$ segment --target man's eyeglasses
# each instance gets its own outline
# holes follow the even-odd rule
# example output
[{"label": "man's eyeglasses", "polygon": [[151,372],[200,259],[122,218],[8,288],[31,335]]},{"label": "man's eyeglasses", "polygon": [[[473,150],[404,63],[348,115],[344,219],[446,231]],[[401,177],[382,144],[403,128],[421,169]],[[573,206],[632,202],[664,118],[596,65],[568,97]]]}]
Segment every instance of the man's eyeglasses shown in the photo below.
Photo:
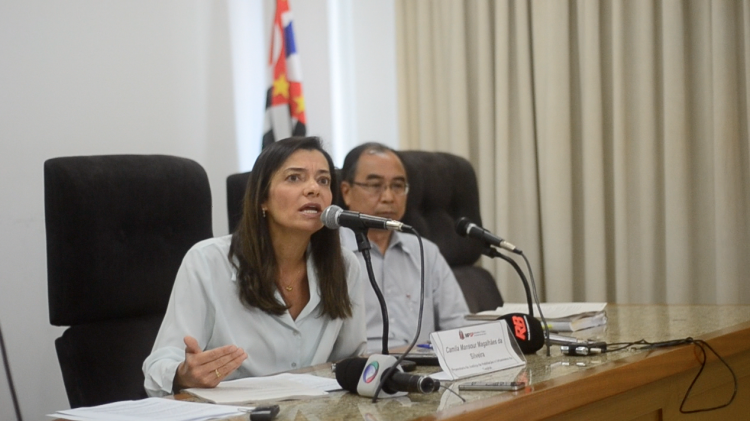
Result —
[{"label": "man's eyeglasses", "polygon": [[409,188],[409,184],[403,181],[395,181],[389,184],[381,183],[369,183],[353,182],[353,184],[361,187],[366,190],[369,194],[380,196],[385,190],[389,188],[393,194],[399,196],[408,194]]}]

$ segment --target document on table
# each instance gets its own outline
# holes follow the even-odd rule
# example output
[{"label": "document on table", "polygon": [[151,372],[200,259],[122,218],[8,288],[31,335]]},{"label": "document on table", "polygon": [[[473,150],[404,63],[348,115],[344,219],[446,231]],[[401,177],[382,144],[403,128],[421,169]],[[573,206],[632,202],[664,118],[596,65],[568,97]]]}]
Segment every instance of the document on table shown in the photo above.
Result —
[{"label": "document on table", "polygon": [[[571,302],[569,303],[541,303],[542,310],[549,327],[553,331],[574,331],[606,324],[607,320],[605,309],[606,309],[606,302]],[[472,320],[496,320],[506,314],[517,313],[526,313],[529,306],[525,303],[506,303],[501,307],[499,307],[495,310],[485,311],[474,314],[467,315],[465,319]],[[539,314],[536,314],[536,318],[540,320]]]},{"label": "document on table", "polygon": [[221,382],[216,388],[195,388],[185,389],[186,392],[208,401],[220,404],[239,404],[253,402],[275,401],[326,396],[328,391],[342,389],[335,379],[305,374],[282,373],[277,375],[264,377],[251,377]]},{"label": "document on table", "polygon": [[[568,302],[566,303],[541,303],[540,305],[544,314],[545,318],[553,319],[571,317],[583,314],[599,313],[606,310],[606,302]],[[490,310],[477,313],[473,315],[467,315],[466,319],[474,318],[477,316],[485,315],[493,319],[511,313],[528,313],[528,306],[526,303],[506,303],[495,310]],[[536,305],[534,309],[536,312]]]},{"label": "document on table", "polygon": [[161,398],[148,398],[140,400],[118,402],[92,407],[84,407],[58,411],[47,416],[58,418],[63,418],[73,421],[91,421],[96,420],[125,421],[199,421],[241,415],[245,413],[235,406],[229,406],[181,401]]}]

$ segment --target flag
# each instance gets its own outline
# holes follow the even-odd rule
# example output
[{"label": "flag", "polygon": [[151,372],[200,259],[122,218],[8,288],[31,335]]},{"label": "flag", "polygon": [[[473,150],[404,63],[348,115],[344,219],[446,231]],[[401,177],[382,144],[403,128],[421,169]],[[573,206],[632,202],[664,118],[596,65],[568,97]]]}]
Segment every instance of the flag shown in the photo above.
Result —
[{"label": "flag", "polygon": [[264,127],[264,134],[262,144],[264,148],[275,141],[292,136],[305,136],[306,130],[305,105],[301,82],[302,78],[300,60],[297,52],[292,22],[292,14],[287,0],[276,0],[276,11],[272,27],[269,64],[269,87],[267,91]]}]

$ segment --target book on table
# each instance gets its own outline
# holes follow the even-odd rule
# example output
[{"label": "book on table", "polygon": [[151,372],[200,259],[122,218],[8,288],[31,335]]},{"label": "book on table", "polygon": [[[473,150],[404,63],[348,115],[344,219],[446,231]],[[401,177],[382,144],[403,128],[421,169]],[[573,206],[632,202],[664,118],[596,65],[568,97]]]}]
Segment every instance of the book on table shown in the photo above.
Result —
[{"label": "book on table", "polygon": [[[600,302],[569,302],[565,303],[541,303],[542,310],[550,330],[557,332],[571,332],[598,326],[605,325],[607,321],[606,310],[606,303]],[[506,314],[517,313],[528,314],[528,303],[505,303],[502,307],[492,310],[467,315],[466,320],[484,320],[489,321],[498,319]],[[541,321],[538,308],[534,305],[535,317]]]}]

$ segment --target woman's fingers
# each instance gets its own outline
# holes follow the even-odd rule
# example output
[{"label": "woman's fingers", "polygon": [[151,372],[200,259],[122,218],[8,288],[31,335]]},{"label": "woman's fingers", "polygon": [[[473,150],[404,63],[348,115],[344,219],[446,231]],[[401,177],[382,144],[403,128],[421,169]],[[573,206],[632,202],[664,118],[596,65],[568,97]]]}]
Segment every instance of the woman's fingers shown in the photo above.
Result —
[{"label": "woman's fingers", "polygon": [[214,387],[229,374],[240,366],[247,356],[244,350],[234,345],[228,345],[206,351],[202,351],[197,341],[194,337],[186,336],[184,340],[185,346],[185,360],[178,368],[175,379],[181,387]]},{"label": "woman's fingers", "polygon": [[219,373],[219,377],[222,379],[237,369],[247,357],[246,353],[243,349],[239,348],[235,352],[216,361],[220,364],[215,370]]},{"label": "woman's fingers", "polygon": [[201,352],[202,352],[202,350],[199,345],[196,339],[190,336],[186,336],[184,337],[184,341],[186,348],[186,353],[197,354]]}]

